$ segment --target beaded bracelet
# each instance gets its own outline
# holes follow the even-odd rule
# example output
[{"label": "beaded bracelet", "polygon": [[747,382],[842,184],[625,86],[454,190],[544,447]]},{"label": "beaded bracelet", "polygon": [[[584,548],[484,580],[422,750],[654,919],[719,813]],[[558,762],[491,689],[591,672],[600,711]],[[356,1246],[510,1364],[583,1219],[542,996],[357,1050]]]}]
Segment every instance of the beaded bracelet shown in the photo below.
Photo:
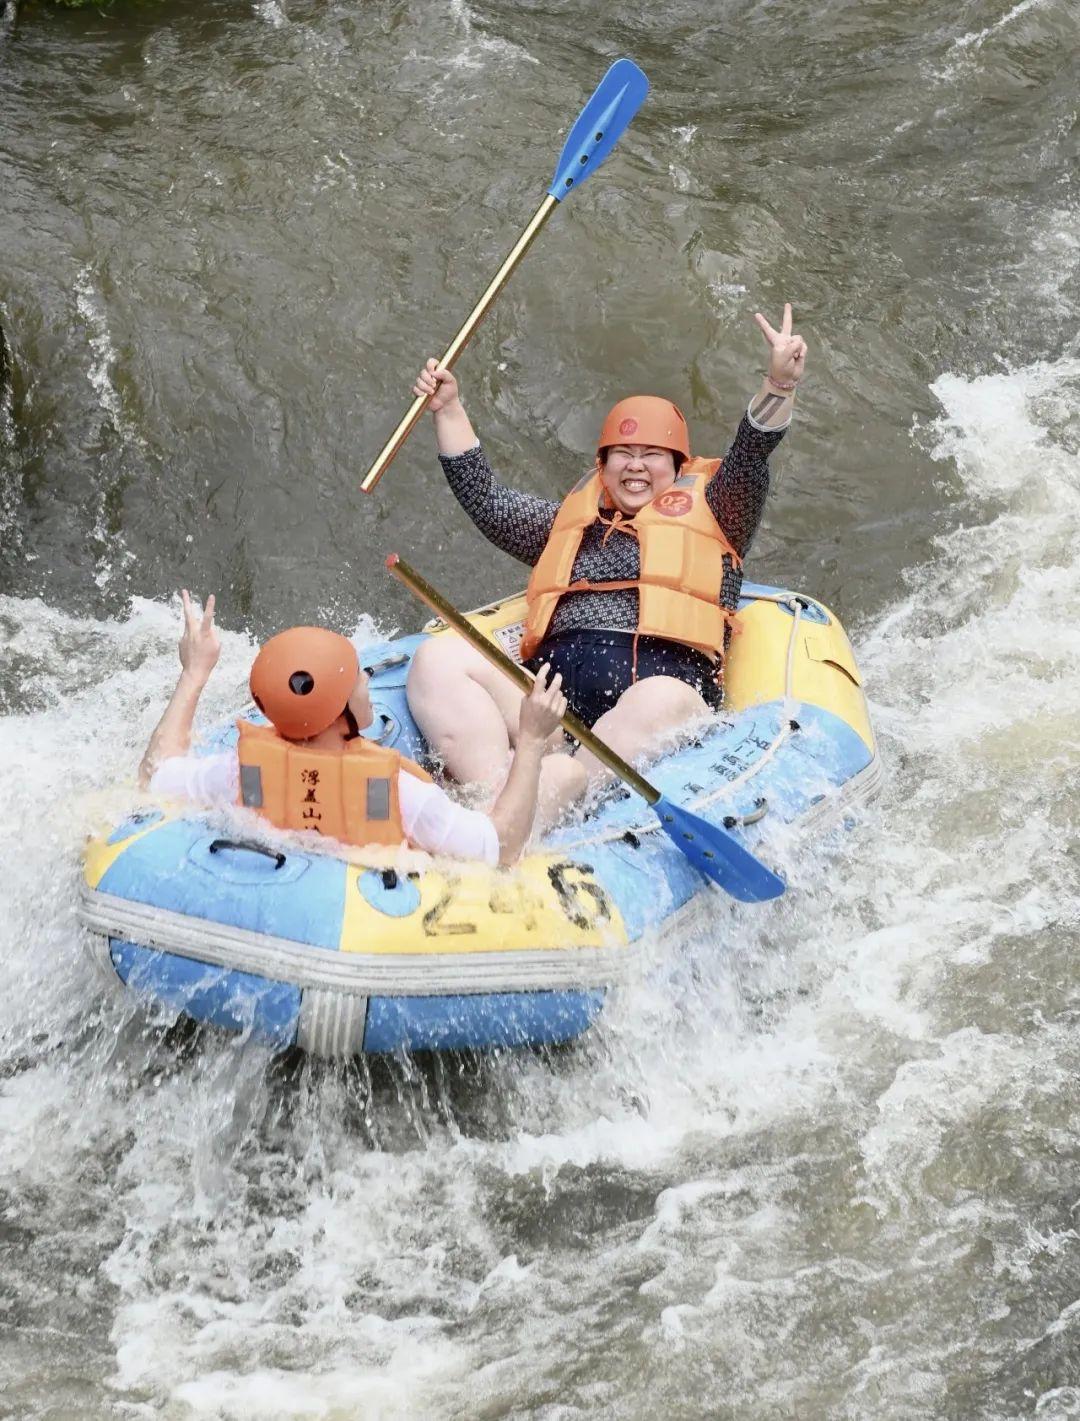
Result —
[{"label": "beaded bracelet", "polygon": [[799,382],[797,381],[783,382],[776,379],[766,372],[763,377],[766,381],[777,389],[786,392],[793,392],[796,388]]}]

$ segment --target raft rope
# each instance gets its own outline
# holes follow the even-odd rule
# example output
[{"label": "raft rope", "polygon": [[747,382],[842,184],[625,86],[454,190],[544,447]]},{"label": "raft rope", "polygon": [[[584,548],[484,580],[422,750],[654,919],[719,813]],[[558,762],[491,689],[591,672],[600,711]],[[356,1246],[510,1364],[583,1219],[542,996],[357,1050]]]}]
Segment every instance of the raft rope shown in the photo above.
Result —
[{"label": "raft rope", "polygon": [[409,664],[410,658],[408,652],[389,656],[379,661],[363,667],[366,674],[372,677],[386,670]]},{"label": "raft rope", "polygon": [[[752,600],[773,602],[787,607],[792,612],[792,625],[786,656],[784,698],[780,729],[770,744],[755,761],[736,777],[691,801],[686,807],[696,812],[735,792],[755,777],[776,755],[780,749],[800,728],[796,715],[799,708],[793,694],[795,655],[799,627],[803,613],[809,604],[796,594],[764,594],[753,594]],[[612,828],[601,834],[558,845],[567,851],[624,840],[632,845],[644,835],[658,832],[662,826],[653,816],[649,821],[621,828]],[[752,812],[736,819],[736,823],[756,823],[767,811],[760,799]]]}]

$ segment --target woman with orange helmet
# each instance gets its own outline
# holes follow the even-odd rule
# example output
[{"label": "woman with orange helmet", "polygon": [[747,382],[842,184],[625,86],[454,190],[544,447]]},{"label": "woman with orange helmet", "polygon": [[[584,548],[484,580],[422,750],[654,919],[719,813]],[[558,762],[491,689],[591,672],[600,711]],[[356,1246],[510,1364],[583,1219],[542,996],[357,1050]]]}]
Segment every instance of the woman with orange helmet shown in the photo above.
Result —
[{"label": "woman with orange helmet", "polygon": [[[517,735],[518,750],[505,784],[487,815],[455,804],[411,759],[362,737],[373,718],[367,676],[349,639],[323,627],[296,627],[273,636],[260,650],[249,673],[252,698],[271,724],[263,727],[241,718],[236,750],[203,756],[188,753],[197,704],[221,653],[211,595],[200,617],[186,590],[181,592],[184,626],[179,648],[182,671],[173,696],[147,747],[139,771],[139,786],[161,795],[198,801],[239,803],[258,813],[279,829],[312,831],[355,846],[412,844],[430,852],[505,864],[517,859],[530,833],[537,809],[541,762],[566,706],[559,676],[542,667],[529,696],[521,701]],[[561,798],[549,797],[544,813],[551,818],[584,788],[586,771],[561,755]]]},{"label": "woman with orange helmet", "polygon": [[[769,485],[768,458],[790,424],[795,394],[805,366],[806,341],[792,330],[792,307],[787,303],[779,331],[759,313],[754,317],[769,347],[769,367],[723,460],[692,458],[686,420],[676,404],[654,395],[634,396],[617,403],[602,422],[594,465],[561,502],[498,484],[461,402],[454,374],[429,359],[412,389],[430,399],[440,460],[452,491],[475,524],[494,545],[532,567],[521,653],[528,667],[545,660],[562,673],[570,707],[627,760],[658,749],[672,733],[721,705],[723,658],[741,591],[742,563],[761,519]],[[519,692],[464,643],[444,636],[419,647],[407,681],[410,708],[423,733],[456,779],[495,784],[512,745]],[[594,777],[604,772],[591,756],[581,756]]]}]

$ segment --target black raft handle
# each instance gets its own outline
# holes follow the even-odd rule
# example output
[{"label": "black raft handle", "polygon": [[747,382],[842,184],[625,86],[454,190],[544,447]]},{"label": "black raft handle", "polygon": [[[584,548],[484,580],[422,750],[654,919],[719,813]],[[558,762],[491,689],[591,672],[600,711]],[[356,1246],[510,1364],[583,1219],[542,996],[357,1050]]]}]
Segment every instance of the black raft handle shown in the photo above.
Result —
[{"label": "black raft handle", "polygon": [[762,796],[756,800],[752,811],[742,816],[728,815],[723,818],[722,822],[725,829],[730,830],[734,828],[752,825],[762,820],[768,811],[767,800]]},{"label": "black raft handle", "polygon": [[214,840],[210,843],[208,852],[213,855],[222,849],[232,849],[249,851],[275,859],[275,872],[281,868],[286,862],[286,855],[272,850],[252,841],[239,841],[220,838]]}]

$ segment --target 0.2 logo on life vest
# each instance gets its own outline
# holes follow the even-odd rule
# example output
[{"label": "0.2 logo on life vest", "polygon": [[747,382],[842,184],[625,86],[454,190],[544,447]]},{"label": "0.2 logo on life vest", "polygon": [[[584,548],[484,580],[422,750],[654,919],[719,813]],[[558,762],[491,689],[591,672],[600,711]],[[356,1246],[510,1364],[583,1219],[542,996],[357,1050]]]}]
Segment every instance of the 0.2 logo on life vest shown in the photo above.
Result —
[{"label": "0.2 logo on life vest", "polygon": [[691,495],[685,491],[677,490],[668,490],[653,501],[652,506],[658,513],[670,517],[676,517],[684,515],[691,510],[693,502]]}]

